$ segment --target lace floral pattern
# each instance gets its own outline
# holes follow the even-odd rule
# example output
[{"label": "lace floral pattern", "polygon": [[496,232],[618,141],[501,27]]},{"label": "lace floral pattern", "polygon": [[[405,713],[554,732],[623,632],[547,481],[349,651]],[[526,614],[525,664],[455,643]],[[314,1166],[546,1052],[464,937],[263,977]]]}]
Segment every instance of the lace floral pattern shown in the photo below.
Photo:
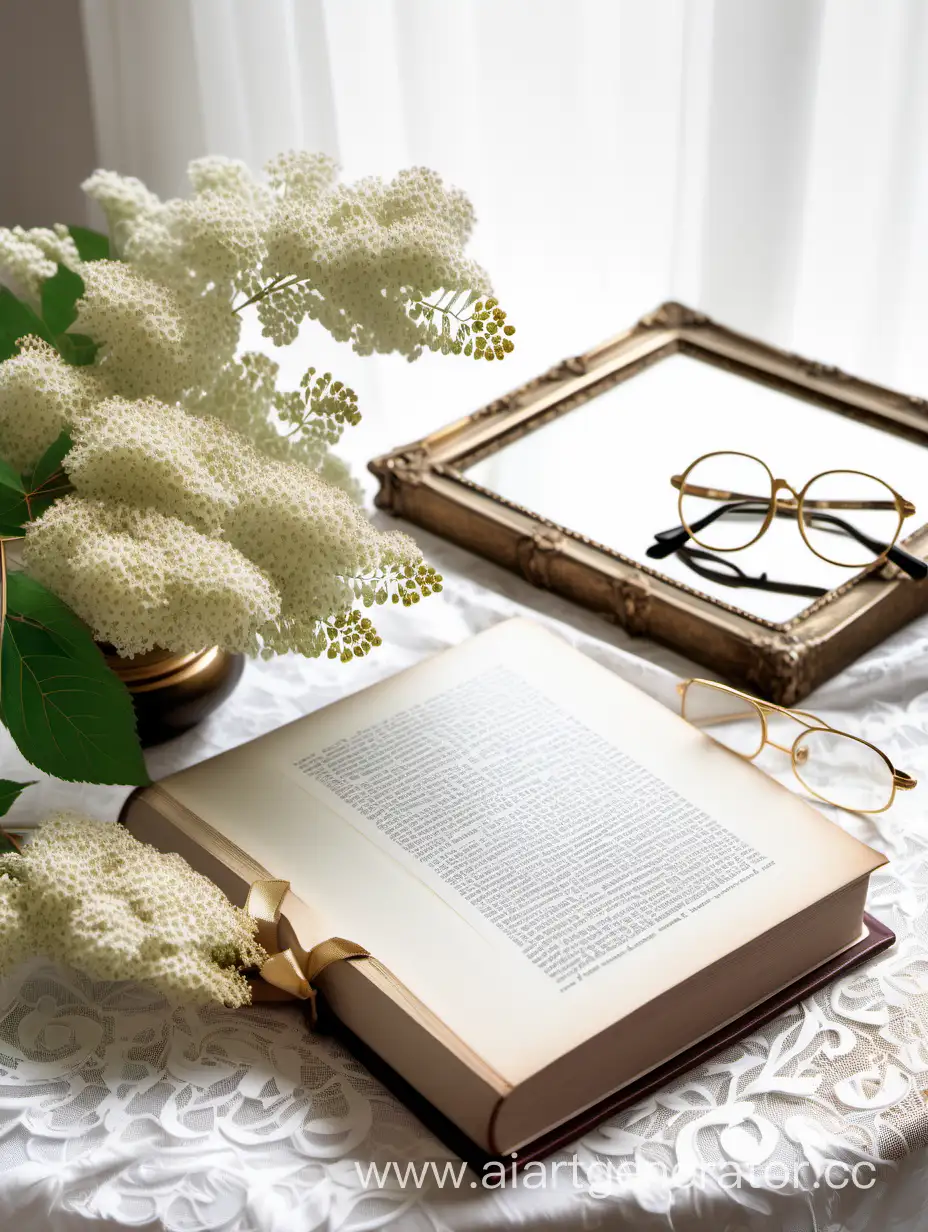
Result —
[{"label": "lace floral pattern", "polygon": [[[0,1225],[25,1232],[121,1225],[185,1232],[311,1232],[324,1229],[608,1228],[819,1229],[920,1226],[928,1134],[928,1011],[928,836],[917,791],[879,818],[833,815],[856,835],[887,852],[892,862],[873,877],[870,909],[898,932],[899,944],[739,1044],[591,1133],[562,1155],[564,1171],[549,1170],[543,1187],[487,1187],[469,1172],[459,1186],[363,1182],[368,1163],[449,1161],[453,1158],[338,1042],[308,1032],[299,1007],[171,1009],[159,996],[137,986],[101,984],[37,961],[0,983]],[[155,752],[152,768],[157,775],[255,735],[370,682],[534,602],[541,618],[605,664],[671,705],[678,658],[645,644],[633,657],[623,636],[578,613],[549,597],[543,599],[486,565],[469,566],[470,579],[454,578],[442,603],[389,629],[389,652],[361,663],[349,682],[341,666],[287,659],[250,666],[239,695],[199,733]],[[895,762],[928,782],[928,620],[914,624],[819,691],[807,706],[886,749]],[[16,807],[22,820],[60,803],[114,816],[120,797],[110,790],[44,784]],[[846,1168],[844,1186],[823,1182],[830,1164]],[[443,571],[452,575],[461,555],[445,548]],[[846,1182],[857,1163],[861,1184]]]}]

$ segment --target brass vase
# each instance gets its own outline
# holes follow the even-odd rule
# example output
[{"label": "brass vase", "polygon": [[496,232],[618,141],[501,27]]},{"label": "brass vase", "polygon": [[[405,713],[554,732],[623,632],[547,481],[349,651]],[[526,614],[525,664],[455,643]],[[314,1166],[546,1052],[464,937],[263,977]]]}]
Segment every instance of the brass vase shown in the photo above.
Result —
[{"label": "brass vase", "polygon": [[141,744],[146,747],[161,743],[187,731],[218,708],[232,693],[244,670],[244,656],[227,652],[215,647],[188,654],[179,654],[158,650],[128,658],[117,655],[111,647],[102,646],[108,665],[128,688],[133,701]]}]

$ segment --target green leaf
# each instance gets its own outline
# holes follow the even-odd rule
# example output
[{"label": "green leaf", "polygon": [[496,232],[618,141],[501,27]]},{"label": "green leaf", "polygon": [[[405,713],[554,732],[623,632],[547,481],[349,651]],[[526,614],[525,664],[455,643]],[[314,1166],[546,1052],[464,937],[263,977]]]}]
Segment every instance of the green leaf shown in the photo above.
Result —
[{"label": "green leaf", "polygon": [[22,534],[22,526],[29,516],[29,509],[25,489],[21,479],[12,466],[0,459],[0,537],[18,536]]},{"label": "green leaf", "polygon": [[87,627],[54,595],[25,574],[14,572],[8,576],[8,613],[0,655],[0,695],[5,723],[23,755],[39,769],[66,780],[113,784],[145,784],[149,781],[136,732],[130,693],[107,666]]},{"label": "green leaf", "polygon": [[77,318],[76,301],[83,296],[85,288],[81,277],[65,265],[59,264],[55,274],[43,282],[41,290],[42,315],[52,334],[57,335],[67,330]]},{"label": "green leaf", "polygon": [[108,237],[98,231],[79,226],[69,226],[68,230],[76,245],[82,261],[94,261],[109,258],[110,254]]},{"label": "green leaf", "polygon": [[68,432],[64,431],[46,450],[30,472],[25,472],[22,476],[30,520],[36,520],[57,499],[71,491],[71,485],[67,475],[63,468],[63,460],[72,447],[72,441]]},{"label": "green leaf", "polygon": [[0,778],[0,816],[5,816],[23,790],[36,781],[22,782],[17,782]]},{"label": "green leaf", "polygon": [[55,340],[55,344],[63,359],[68,363],[74,366],[88,366],[94,362],[100,345],[87,335],[76,333],[64,333],[58,335]]},{"label": "green leaf", "polygon": [[17,354],[16,341],[22,337],[33,334],[51,343],[52,338],[40,317],[26,304],[20,300],[6,287],[0,287],[0,362]]}]

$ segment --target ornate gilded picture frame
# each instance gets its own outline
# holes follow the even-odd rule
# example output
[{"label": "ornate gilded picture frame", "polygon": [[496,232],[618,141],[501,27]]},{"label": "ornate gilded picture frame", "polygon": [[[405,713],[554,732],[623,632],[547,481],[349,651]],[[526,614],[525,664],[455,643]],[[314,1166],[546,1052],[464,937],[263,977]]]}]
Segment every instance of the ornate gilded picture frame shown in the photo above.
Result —
[{"label": "ornate gilded picture frame", "polygon": [[[928,584],[903,577],[893,565],[853,574],[785,620],[767,619],[660,572],[660,563],[642,562],[479,483],[466,472],[476,464],[674,355],[683,355],[928,449],[928,402],[883,388],[737,333],[676,302],[668,302],[617,337],[581,355],[568,358],[540,376],[463,419],[369,463],[380,482],[377,506],[521,574],[534,585],[555,591],[623,626],[629,633],[651,637],[735,683],[781,705],[793,706],[816,686],[917,615],[928,610]],[[928,524],[920,527],[903,542],[919,558],[928,552]]]}]

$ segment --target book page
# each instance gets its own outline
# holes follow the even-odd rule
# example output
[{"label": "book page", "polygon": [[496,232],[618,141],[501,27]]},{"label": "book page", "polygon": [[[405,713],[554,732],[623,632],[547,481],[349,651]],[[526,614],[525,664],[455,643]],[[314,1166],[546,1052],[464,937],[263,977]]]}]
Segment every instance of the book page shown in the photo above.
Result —
[{"label": "book page", "polygon": [[773,866],[774,861],[729,831],[515,673],[505,668],[482,673],[297,760],[297,769],[350,807],[355,821],[393,856],[417,863],[431,888],[479,927],[492,926],[564,992],[661,930],[681,925],[696,910]]},{"label": "book page", "polygon": [[727,953],[879,865],[883,860],[792,794],[651,699],[529,620],[502,623],[444,653],[243,746],[173,776],[163,784],[177,800],[291,887],[319,921],[319,934],[301,939],[307,946],[334,934],[362,944],[499,1074],[513,1083]]}]

